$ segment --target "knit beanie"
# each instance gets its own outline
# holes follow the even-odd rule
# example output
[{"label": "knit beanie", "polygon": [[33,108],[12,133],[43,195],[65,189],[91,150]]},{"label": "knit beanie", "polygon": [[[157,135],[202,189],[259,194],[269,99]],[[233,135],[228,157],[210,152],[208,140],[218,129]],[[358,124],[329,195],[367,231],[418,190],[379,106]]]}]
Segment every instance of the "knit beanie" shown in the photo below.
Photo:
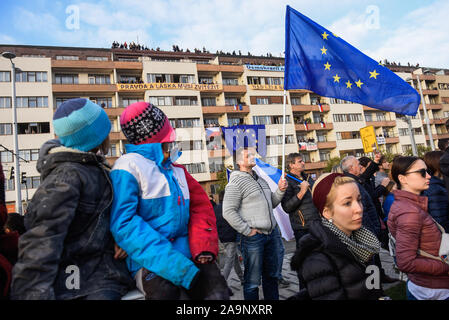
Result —
[{"label": "knit beanie", "polygon": [[120,123],[122,131],[130,143],[136,145],[154,143],[172,142],[175,141],[176,135],[175,131],[170,124],[168,117],[158,107],[146,102],[137,102],[128,106],[121,115],[120,119]]},{"label": "knit beanie", "polygon": [[55,132],[61,142],[64,146],[86,152],[98,147],[107,137],[111,129],[111,123],[105,111],[100,106],[85,98],[77,98],[65,101],[58,107],[53,117],[53,124]]},{"label": "knit beanie", "polygon": [[331,189],[334,182],[337,177],[343,177],[344,175],[340,173],[327,173],[320,176],[314,184],[312,191],[312,197],[315,207],[319,210],[320,214],[322,214],[326,203],[326,199]]}]

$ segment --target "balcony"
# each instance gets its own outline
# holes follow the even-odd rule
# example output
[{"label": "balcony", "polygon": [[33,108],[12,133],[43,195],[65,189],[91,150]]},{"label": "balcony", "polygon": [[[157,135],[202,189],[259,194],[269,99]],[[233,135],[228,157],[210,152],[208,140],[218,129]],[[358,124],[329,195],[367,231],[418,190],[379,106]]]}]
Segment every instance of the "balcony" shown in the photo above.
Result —
[{"label": "balcony", "polygon": [[331,149],[336,148],[336,141],[328,141],[326,142],[318,142],[317,145],[318,149]]},{"label": "balcony", "polygon": [[371,107],[363,106],[363,111],[375,111],[379,112],[381,110],[372,108]]},{"label": "balcony", "polygon": [[386,144],[399,143],[399,137],[387,137],[389,138],[385,138]]},{"label": "balcony", "polygon": [[203,106],[202,109],[204,115],[218,115],[226,113],[239,114],[245,114],[249,113],[249,106],[247,105],[242,105],[242,111],[238,105],[237,110],[235,110],[234,106]]},{"label": "balcony", "polygon": [[114,69],[114,62],[112,61],[100,61],[78,60],[51,60],[51,64],[52,68],[63,68],[68,69],[66,68],[75,69],[106,69],[110,70]]},{"label": "balcony", "polygon": [[368,126],[381,127],[395,127],[396,125],[396,121],[384,120],[386,121],[366,121],[366,125]]},{"label": "balcony", "polygon": [[223,146],[223,149],[209,150],[208,151],[208,157],[211,158],[224,158],[230,156],[229,152]]},{"label": "balcony", "polygon": [[[449,133],[444,133],[440,134],[437,134],[437,138],[440,139],[449,139]],[[426,136],[426,140],[427,138],[429,136]]]},{"label": "balcony", "polygon": [[115,117],[120,116],[125,109],[124,107],[118,107],[116,108],[106,108],[104,109],[107,115],[111,117]]},{"label": "balcony", "polygon": [[[292,111],[295,112],[319,112],[319,106],[317,105],[292,105]],[[323,112],[329,112],[330,110],[330,106],[325,104],[322,105],[323,108]]]},{"label": "balcony", "polygon": [[244,70],[242,65],[225,65],[205,64],[197,64],[197,71],[200,72],[216,72],[214,73],[222,72],[243,73]]},{"label": "balcony", "polygon": [[113,84],[53,84],[52,89],[54,93],[102,93],[106,92],[109,93],[113,93],[117,91],[117,86]]},{"label": "balcony", "polygon": [[246,93],[246,86],[244,85],[223,85],[223,90],[224,92],[233,93]]},{"label": "balcony", "polygon": [[327,166],[327,162],[323,161],[320,162],[308,163],[305,164],[305,170],[313,170],[322,169],[326,167]]},{"label": "balcony", "polygon": [[[439,110],[443,108],[443,105],[441,104],[426,104],[426,109],[429,110]],[[421,103],[418,109],[423,110],[423,107]]]},{"label": "balcony", "polygon": [[435,89],[425,89],[427,90],[422,90],[424,96],[425,95],[438,95],[439,93],[439,91]]},{"label": "balcony", "polygon": [[[448,119],[429,119],[429,123],[432,124],[440,124],[438,125],[445,124],[447,120]],[[423,120],[423,124],[426,124],[425,120]]]},{"label": "balcony", "polygon": [[81,70],[90,69],[105,69],[110,70],[114,69],[137,70],[142,70],[143,66],[142,62],[135,62],[113,61],[101,61],[79,60],[52,60],[51,63],[52,68],[77,69],[83,69]]},{"label": "balcony", "polygon": [[[436,80],[436,76],[434,75],[421,75],[423,74],[419,75],[419,79],[421,80],[434,81]],[[415,74],[412,75],[413,80],[417,80],[417,75]]]},{"label": "balcony", "polygon": [[110,132],[109,137],[111,141],[113,141],[126,140],[126,138],[124,134],[122,133],[124,132]]},{"label": "balcony", "polygon": [[303,124],[295,124],[295,130],[298,131],[304,131],[321,130],[332,130],[333,128],[333,124],[331,123],[325,123],[325,128],[321,127],[321,124],[317,123],[311,123],[313,124],[308,124],[308,130],[306,130]]}]

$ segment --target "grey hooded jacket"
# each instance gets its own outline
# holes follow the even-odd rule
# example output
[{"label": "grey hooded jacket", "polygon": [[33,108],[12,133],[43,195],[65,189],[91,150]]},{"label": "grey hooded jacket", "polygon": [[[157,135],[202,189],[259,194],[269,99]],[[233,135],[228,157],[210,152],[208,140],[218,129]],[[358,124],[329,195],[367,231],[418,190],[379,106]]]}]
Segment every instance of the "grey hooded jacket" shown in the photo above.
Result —
[{"label": "grey hooded jacket", "polygon": [[275,218],[273,214],[273,209],[279,205],[283,197],[284,193],[278,189],[273,194],[265,180],[257,176],[255,172],[251,173],[240,171],[233,171],[230,176],[229,181],[226,187],[223,202],[223,216],[233,228],[243,235],[248,236],[251,232],[251,228],[257,229],[264,234],[270,234],[277,225]]}]

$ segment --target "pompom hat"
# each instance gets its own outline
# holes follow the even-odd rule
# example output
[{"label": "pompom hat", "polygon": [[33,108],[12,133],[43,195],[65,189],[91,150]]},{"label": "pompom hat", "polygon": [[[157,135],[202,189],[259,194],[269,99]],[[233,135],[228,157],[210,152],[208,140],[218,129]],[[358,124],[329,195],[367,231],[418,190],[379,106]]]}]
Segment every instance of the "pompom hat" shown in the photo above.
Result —
[{"label": "pompom hat", "polygon": [[58,107],[53,117],[53,124],[55,133],[64,146],[86,152],[98,147],[107,137],[111,129],[111,123],[105,111],[100,106],[85,98],[78,98],[65,101]]},{"label": "pompom hat", "polygon": [[130,143],[136,145],[152,143],[156,143],[171,142],[175,141],[176,136],[175,131],[172,127],[168,118],[162,110],[151,104],[146,102],[137,102],[128,106],[123,112],[120,117],[120,123],[122,131]]}]

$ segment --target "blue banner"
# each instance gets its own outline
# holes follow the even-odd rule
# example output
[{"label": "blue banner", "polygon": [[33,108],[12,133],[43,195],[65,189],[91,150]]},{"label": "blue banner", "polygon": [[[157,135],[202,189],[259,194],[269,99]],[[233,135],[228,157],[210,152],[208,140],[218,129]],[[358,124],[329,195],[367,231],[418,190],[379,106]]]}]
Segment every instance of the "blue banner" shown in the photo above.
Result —
[{"label": "blue banner", "polygon": [[236,126],[226,127],[222,127],[223,136],[225,140],[225,143],[227,148],[231,154],[235,154],[235,151],[242,147],[256,147],[257,151],[261,157],[266,157],[266,134],[265,125],[238,125]]},{"label": "blue banner", "polygon": [[350,101],[381,110],[408,115],[416,115],[417,110],[420,103],[420,96],[417,91],[393,72],[376,61],[367,56],[333,33],[287,5],[286,16],[285,65],[284,84],[284,90],[299,89],[307,89],[325,97],[330,97]]}]

